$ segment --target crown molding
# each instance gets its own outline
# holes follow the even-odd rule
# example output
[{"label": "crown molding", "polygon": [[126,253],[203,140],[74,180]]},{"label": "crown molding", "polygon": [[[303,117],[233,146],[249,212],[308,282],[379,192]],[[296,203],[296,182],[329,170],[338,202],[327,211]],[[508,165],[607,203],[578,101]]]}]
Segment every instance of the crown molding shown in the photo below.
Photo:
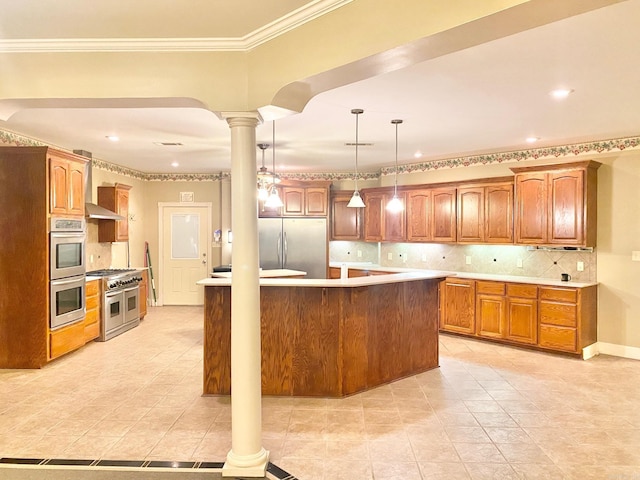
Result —
[{"label": "crown molding", "polygon": [[90,52],[180,52],[184,51],[195,52],[237,51],[242,52],[248,51],[298,27],[352,2],[354,0],[315,0],[270,23],[265,25],[242,37],[218,38],[145,38],[141,39],[131,38],[39,39],[0,39],[0,53],[39,53]]}]

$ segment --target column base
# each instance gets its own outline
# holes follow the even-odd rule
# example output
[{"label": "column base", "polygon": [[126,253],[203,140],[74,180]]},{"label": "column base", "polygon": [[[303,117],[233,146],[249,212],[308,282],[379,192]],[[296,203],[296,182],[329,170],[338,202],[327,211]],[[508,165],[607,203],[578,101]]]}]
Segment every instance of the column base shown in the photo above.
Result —
[{"label": "column base", "polygon": [[265,478],[269,457],[269,452],[262,448],[257,454],[239,456],[231,450],[227,456],[227,460],[222,469],[222,477],[244,477]]}]

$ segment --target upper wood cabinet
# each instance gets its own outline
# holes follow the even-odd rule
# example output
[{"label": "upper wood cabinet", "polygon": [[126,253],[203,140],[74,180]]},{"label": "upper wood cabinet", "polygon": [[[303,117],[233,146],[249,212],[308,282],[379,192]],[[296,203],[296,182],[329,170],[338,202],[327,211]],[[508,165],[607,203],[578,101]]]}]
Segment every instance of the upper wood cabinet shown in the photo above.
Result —
[{"label": "upper wood cabinet", "polygon": [[431,212],[432,216],[431,227],[431,233],[432,241],[437,242],[456,242],[456,188],[439,188],[432,190],[432,205]]},{"label": "upper wood cabinet", "polygon": [[431,207],[432,198],[430,189],[421,189],[417,190],[409,190],[405,192],[406,196],[406,215],[407,241],[412,242],[427,242],[431,241],[431,222],[432,220]]},{"label": "upper wood cabinet", "polygon": [[331,197],[331,240],[345,240],[356,241],[361,239],[361,214],[362,208],[351,208],[347,206],[352,196],[352,192],[348,191],[334,191]]},{"label": "upper wood cabinet", "polygon": [[283,203],[282,207],[274,208],[266,207],[263,202],[259,202],[258,207],[259,217],[269,217],[292,216],[298,217],[303,216],[326,217],[328,213],[329,198],[328,197],[330,182],[296,182],[293,184],[283,183],[276,187],[279,195]]},{"label": "upper wood cabinet", "polygon": [[113,186],[99,186],[97,190],[98,192],[98,205],[115,212],[125,218],[122,220],[99,220],[98,239],[99,242],[117,242],[129,240],[128,220],[129,204],[129,192],[131,186],[120,184],[116,184]]},{"label": "upper wood cabinet", "polygon": [[[401,242],[406,240],[406,219],[405,209],[398,212],[387,211],[386,206],[393,197],[393,189],[386,189],[367,191],[363,193],[363,200],[365,204],[364,213],[364,241],[379,241]],[[406,206],[405,193],[399,190],[397,194],[402,204]]]},{"label": "upper wood cabinet", "polygon": [[48,154],[49,170],[50,213],[54,215],[75,216],[84,216],[84,180],[85,162],[69,158],[61,155],[55,151],[49,150]]},{"label": "upper wood cabinet", "polygon": [[513,243],[513,183],[498,183],[489,185],[477,185],[458,188],[457,193],[457,243]]},{"label": "upper wood cabinet", "polygon": [[512,168],[515,174],[515,210],[514,214],[515,232],[515,242],[521,244],[574,246],[591,247],[596,246],[596,229],[597,173],[600,163],[593,161],[585,161],[552,166]]}]

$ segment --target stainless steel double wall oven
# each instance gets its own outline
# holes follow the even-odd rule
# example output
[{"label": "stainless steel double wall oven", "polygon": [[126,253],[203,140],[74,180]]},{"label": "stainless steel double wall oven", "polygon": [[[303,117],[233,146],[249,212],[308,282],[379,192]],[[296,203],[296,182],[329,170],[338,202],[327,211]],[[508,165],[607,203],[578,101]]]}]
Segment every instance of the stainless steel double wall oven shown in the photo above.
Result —
[{"label": "stainless steel double wall oven", "polygon": [[50,225],[50,321],[50,326],[52,330],[83,320],[86,312],[85,299],[85,253],[86,225],[84,219],[52,217]]}]

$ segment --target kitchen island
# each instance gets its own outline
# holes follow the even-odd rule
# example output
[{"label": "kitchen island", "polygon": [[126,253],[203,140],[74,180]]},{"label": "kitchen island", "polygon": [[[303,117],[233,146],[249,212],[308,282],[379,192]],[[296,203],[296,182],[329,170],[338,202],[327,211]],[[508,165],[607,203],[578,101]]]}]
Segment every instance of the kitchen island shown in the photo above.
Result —
[{"label": "kitchen island", "polygon": [[[443,272],[423,271],[347,279],[260,279],[260,290],[262,369],[262,394],[269,395],[339,397],[363,391],[388,382],[438,367],[438,284],[447,274]],[[231,281],[227,278],[210,278],[197,282],[205,287],[204,340],[204,369],[203,394],[229,394],[231,390],[230,377],[231,313]]]}]

